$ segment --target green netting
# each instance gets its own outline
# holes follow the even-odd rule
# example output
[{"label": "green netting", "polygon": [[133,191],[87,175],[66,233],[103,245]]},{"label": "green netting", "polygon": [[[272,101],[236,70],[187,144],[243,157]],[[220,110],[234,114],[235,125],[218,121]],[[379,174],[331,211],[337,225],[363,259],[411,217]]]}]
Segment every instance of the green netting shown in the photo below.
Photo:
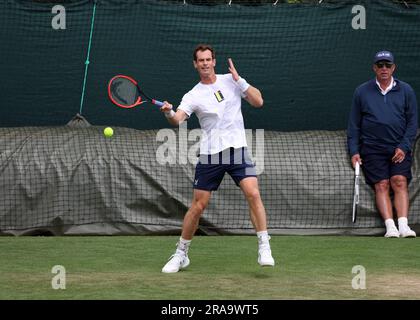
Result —
[{"label": "green netting", "polygon": [[[36,234],[47,232],[57,235],[70,234],[147,234],[180,233],[183,217],[191,202],[194,168],[198,158],[190,152],[195,142],[191,138],[193,132],[183,127],[178,130],[138,130],[127,128],[114,127],[114,136],[108,139],[102,134],[103,127],[74,125],[73,121],[68,126],[48,127],[0,128],[0,190],[0,233],[15,234]],[[249,151],[256,165],[262,197],[267,213],[270,231],[274,234],[383,234],[383,222],[375,208],[373,190],[366,185],[362,175],[360,200],[357,221],[354,225],[351,219],[353,195],[353,174],[345,147],[346,136],[344,131],[315,131],[293,132],[256,131],[247,131]],[[213,194],[209,205],[200,221],[199,231],[206,234],[253,233],[253,228],[249,218],[248,207],[243,195],[227,174],[218,191]],[[420,157],[417,140],[414,151],[413,180],[410,186],[410,222],[413,227],[420,225],[420,174],[419,167]],[[190,138],[182,144],[177,142],[186,136]],[[75,123],[84,123],[83,119],[77,118]]]},{"label": "green netting", "polygon": [[[285,232],[296,230],[318,233],[326,232],[353,233],[382,232],[383,225],[374,205],[372,191],[363,183],[360,217],[356,226],[351,223],[352,175],[344,137],[354,87],[374,76],[371,70],[373,53],[381,49],[392,50],[397,60],[397,77],[411,84],[418,94],[420,87],[418,53],[420,49],[420,5],[410,1],[302,1],[296,4],[289,1],[216,1],[88,0],[56,1],[3,0],[0,4],[0,69],[5,78],[0,87],[0,151],[1,211],[0,228],[2,232],[21,233],[45,228],[56,234],[93,233],[135,233],[179,231],[183,216],[191,200],[194,162],[178,163],[170,166],[156,164],[157,138],[159,131],[170,126],[157,108],[149,104],[129,110],[114,107],[107,97],[107,82],[116,74],[128,74],[138,79],[146,92],[160,100],[167,100],[176,105],[182,97],[198,80],[192,64],[192,51],[197,43],[211,43],[217,52],[217,73],[227,73],[227,57],[232,57],[240,74],[263,92],[265,104],[263,110],[255,110],[244,103],[243,112],[246,128],[265,129],[264,169],[260,176],[261,192],[268,213],[270,229]],[[200,230],[207,232],[252,232],[244,197],[227,177],[201,221]],[[418,158],[416,153],[413,170],[414,176],[410,187],[411,221],[418,225]],[[56,15],[51,10],[58,3],[66,8],[66,29],[55,30],[50,24]],[[352,27],[354,5],[363,5],[366,10],[366,29],[356,30]],[[113,140],[105,140],[101,132],[104,125],[114,127],[116,134]],[[196,128],[198,124],[194,117],[188,121],[188,129]],[[64,125],[77,114],[70,127]],[[93,125],[86,128],[85,118]]]}]

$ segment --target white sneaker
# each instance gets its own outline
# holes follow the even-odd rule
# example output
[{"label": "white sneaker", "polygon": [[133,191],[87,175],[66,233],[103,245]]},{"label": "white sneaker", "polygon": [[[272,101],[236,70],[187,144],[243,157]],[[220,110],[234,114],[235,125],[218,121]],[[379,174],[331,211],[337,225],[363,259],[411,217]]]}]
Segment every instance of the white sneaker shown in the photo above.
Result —
[{"label": "white sneaker", "polygon": [[384,236],[384,237],[389,238],[399,238],[400,234],[400,233],[396,227],[392,227],[390,228],[389,228]]},{"label": "white sneaker", "polygon": [[274,266],[275,264],[275,262],[272,256],[271,251],[269,248],[260,248],[258,254],[258,263],[262,266]]},{"label": "white sneaker", "polygon": [[170,257],[168,262],[166,264],[162,269],[163,274],[164,273],[175,273],[182,269],[186,268],[190,263],[190,261],[187,255],[183,255],[176,253]]},{"label": "white sneaker", "polygon": [[406,228],[401,228],[401,230],[399,232],[400,237],[405,238],[415,238],[416,236],[416,232],[410,229],[411,228],[407,226]]}]

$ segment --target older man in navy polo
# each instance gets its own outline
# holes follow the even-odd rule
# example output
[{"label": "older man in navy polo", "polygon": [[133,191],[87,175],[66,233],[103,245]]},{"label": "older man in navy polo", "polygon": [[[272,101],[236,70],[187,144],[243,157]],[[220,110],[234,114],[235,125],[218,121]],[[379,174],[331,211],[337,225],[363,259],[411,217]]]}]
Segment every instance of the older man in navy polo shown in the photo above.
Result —
[{"label": "older man in navy polo", "polygon": [[[375,191],[376,205],[384,221],[386,229],[385,237],[416,237],[416,233],[408,225],[409,200],[408,191],[408,185],[412,177],[411,171],[412,157],[411,153],[418,127],[417,104],[415,93],[410,85],[393,77],[396,67],[393,54],[389,51],[380,51],[375,54],[373,61],[373,70],[376,76],[370,80],[357,87],[354,93],[347,131],[348,147],[353,167],[358,161],[363,171],[366,181]],[[393,215],[393,206],[395,207],[398,220],[398,230],[395,223]],[[390,194],[391,188],[394,194],[394,204],[392,204]]]}]

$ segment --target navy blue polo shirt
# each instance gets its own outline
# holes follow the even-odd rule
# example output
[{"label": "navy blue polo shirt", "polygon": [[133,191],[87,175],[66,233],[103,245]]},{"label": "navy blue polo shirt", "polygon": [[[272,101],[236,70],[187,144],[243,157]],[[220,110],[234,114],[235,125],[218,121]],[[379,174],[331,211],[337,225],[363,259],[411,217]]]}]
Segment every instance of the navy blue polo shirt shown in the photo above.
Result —
[{"label": "navy blue polo shirt", "polygon": [[396,84],[387,94],[383,95],[378,87],[376,83],[376,79],[372,79],[356,88],[354,93],[347,131],[347,139],[349,152],[351,156],[360,152],[362,145],[364,150],[375,149],[384,149],[392,152],[397,147],[401,149],[406,153],[411,151],[416,135],[418,126],[417,105],[417,101],[414,91],[409,84],[394,78]]}]

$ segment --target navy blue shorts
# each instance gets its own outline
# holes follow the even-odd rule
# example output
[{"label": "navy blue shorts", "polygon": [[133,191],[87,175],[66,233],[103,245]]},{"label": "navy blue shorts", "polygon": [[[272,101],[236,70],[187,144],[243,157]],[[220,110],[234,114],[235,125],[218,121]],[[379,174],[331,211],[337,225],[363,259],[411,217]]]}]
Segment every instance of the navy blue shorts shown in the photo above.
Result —
[{"label": "navy blue shorts", "polygon": [[412,176],[411,170],[412,160],[412,156],[410,152],[407,152],[404,159],[401,163],[393,163],[391,159],[394,155],[394,150],[384,151],[373,150],[364,154],[361,151],[362,165],[361,167],[365,177],[366,183],[373,187],[377,183],[382,180],[389,180],[392,176],[399,175],[405,176],[407,179],[407,183],[411,182]]},{"label": "navy blue shorts", "polygon": [[246,148],[237,148],[239,149],[229,148],[219,153],[211,155],[200,155],[200,159],[196,166],[193,188],[196,189],[211,191],[217,190],[224,177],[226,172],[231,176],[238,187],[241,180],[247,177],[256,177],[256,170],[254,165],[249,156]]}]

